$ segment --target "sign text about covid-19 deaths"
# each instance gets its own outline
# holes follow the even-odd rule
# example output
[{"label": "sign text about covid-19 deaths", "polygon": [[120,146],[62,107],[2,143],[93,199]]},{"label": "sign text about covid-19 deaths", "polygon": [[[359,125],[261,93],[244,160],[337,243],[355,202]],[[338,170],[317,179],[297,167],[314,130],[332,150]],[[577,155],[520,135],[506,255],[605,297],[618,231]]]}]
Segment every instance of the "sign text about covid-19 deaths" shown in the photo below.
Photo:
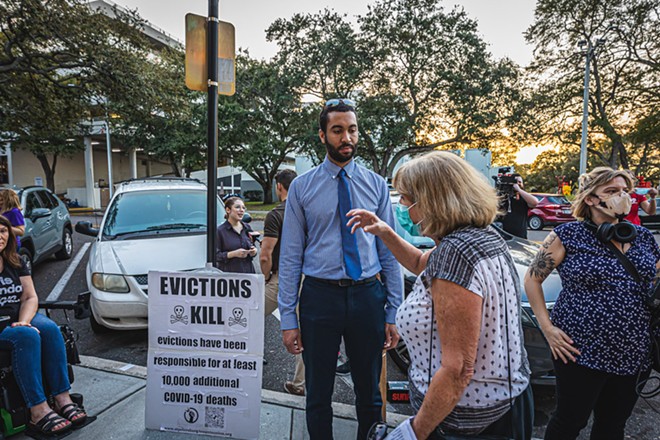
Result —
[{"label": "sign text about covid-19 deaths", "polygon": [[146,425],[147,429],[213,434],[233,438],[250,439],[259,437],[259,426],[264,327],[263,308],[264,284],[262,275],[224,273],[215,275],[190,272],[180,273],[149,272],[149,348],[147,386]]}]

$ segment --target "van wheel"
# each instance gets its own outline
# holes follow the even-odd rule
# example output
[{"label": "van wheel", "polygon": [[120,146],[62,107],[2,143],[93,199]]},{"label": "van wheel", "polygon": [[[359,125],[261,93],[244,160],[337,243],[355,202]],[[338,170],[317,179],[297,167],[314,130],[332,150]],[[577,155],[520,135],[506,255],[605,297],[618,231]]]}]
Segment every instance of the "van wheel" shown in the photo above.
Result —
[{"label": "van wheel", "polygon": [[26,248],[25,247],[21,247],[18,252],[22,260],[24,261],[26,266],[30,272],[31,274],[32,272],[32,255],[30,251]]},{"label": "van wheel", "polygon": [[93,313],[91,313],[89,318],[92,331],[96,334],[102,334],[110,332],[111,329],[108,328],[99,323],[95,318]]},{"label": "van wheel", "polygon": [[72,234],[69,229],[65,228],[63,233],[62,242],[62,246],[59,251],[55,253],[55,257],[60,260],[65,260],[71,258],[73,253],[73,243]]}]

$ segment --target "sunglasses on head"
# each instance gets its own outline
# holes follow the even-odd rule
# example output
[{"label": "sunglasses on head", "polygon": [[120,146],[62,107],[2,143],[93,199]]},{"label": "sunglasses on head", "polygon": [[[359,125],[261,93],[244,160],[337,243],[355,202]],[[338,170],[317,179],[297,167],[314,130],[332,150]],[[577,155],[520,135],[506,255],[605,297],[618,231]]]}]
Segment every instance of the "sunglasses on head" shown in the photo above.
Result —
[{"label": "sunglasses on head", "polygon": [[336,99],[331,99],[326,101],[324,106],[327,107],[332,107],[337,106],[341,104],[345,105],[351,108],[355,108],[356,107],[356,103],[352,100],[347,98],[334,98]]}]

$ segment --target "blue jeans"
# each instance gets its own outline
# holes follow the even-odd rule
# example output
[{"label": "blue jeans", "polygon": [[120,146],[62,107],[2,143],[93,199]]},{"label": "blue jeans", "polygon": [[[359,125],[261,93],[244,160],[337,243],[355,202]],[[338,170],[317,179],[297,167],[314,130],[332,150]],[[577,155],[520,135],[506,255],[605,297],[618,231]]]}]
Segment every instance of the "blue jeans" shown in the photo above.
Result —
[{"label": "blue jeans", "polygon": [[58,325],[44,315],[37,313],[30,324],[38,329],[40,334],[33,328],[24,326],[14,327],[7,326],[0,334],[0,347],[11,350],[13,372],[27,406],[30,408],[46,401],[46,397],[42,377],[44,378],[51,395],[57,395],[69,390],[70,386],[64,341]]},{"label": "blue jeans", "polygon": [[337,355],[343,336],[348,357],[351,363],[351,373],[354,385],[358,423],[357,439],[365,439],[372,424],[381,420],[382,401],[379,386],[384,338],[385,315],[384,310],[386,295],[382,284],[378,281],[351,287],[336,286],[306,277],[303,283],[300,299],[300,330],[304,350],[302,354],[305,365],[306,395],[306,421],[311,440],[332,439],[332,403]]}]

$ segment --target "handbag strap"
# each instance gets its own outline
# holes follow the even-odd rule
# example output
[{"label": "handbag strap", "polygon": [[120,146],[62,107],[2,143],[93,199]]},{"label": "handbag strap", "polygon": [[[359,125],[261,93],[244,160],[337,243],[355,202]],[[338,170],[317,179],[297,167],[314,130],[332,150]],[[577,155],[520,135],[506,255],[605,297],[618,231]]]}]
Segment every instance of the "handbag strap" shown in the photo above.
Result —
[{"label": "handbag strap", "polygon": [[[504,301],[505,315],[505,325],[507,349],[508,381],[509,403],[511,414],[510,420],[511,420],[512,435],[514,433],[513,418],[512,380],[511,375],[510,348],[509,337],[508,314],[508,310],[505,291],[502,296]],[[428,386],[429,390],[432,376],[431,372],[432,368],[433,338],[434,321],[435,317],[433,296],[431,291],[431,329],[430,334],[429,357],[428,380]],[[504,278],[504,264],[500,263],[502,287],[505,285]],[[429,286],[429,291],[431,290]]]},{"label": "handbag strap", "polygon": [[619,260],[630,275],[634,278],[637,283],[642,284],[642,280],[640,274],[635,266],[622,251],[617,248],[610,240],[604,243],[606,247],[612,251]]}]

